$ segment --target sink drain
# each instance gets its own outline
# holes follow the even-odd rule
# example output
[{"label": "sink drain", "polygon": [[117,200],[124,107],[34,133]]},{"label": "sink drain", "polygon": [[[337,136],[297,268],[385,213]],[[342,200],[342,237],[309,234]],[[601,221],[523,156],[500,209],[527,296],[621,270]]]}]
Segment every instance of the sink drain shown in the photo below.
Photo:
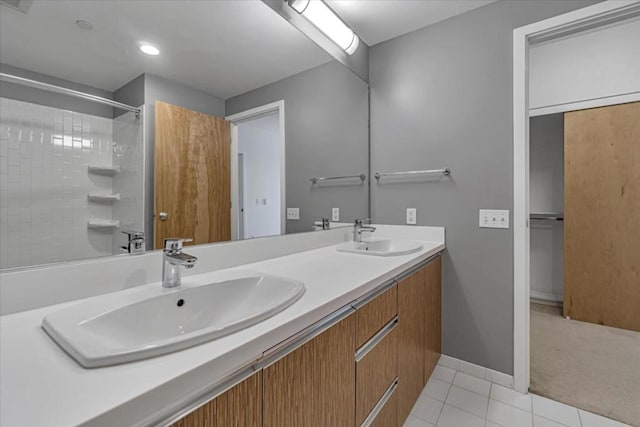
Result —
[{"label": "sink drain", "polygon": [[184,299],[179,299],[177,302],[177,306],[180,307],[182,307],[183,306],[185,302]]}]

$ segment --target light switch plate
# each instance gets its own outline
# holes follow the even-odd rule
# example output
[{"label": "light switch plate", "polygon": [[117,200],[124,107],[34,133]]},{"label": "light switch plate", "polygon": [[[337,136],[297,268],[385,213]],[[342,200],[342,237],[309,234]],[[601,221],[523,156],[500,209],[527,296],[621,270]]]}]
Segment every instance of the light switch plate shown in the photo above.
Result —
[{"label": "light switch plate", "polygon": [[484,228],[492,228],[509,229],[509,210],[487,210],[481,209],[479,212],[479,227]]},{"label": "light switch plate", "polygon": [[339,208],[332,208],[332,221],[337,222],[339,221]]},{"label": "light switch plate", "polygon": [[407,208],[406,213],[406,224],[410,225],[414,225],[416,224],[417,216],[417,209],[415,208]]},{"label": "light switch plate", "polygon": [[287,208],[287,219],[290,220],[298,220],[300,219],[299,212],[299,208]]}]

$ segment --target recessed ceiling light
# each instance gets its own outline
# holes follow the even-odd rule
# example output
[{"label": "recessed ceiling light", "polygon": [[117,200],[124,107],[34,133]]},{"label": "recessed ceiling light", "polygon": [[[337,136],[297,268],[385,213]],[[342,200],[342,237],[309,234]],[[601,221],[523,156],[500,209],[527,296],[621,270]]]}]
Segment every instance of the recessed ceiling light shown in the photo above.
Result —
[{"label": "recessed ceiling light", "polygon": [[159,55],[160,52],[159,49],[151,45],[145,44],[140,45],[140,49],[143,53],[154,56]]},{"label": "recessed ceiling light", "polygon": [[86,20],[78,20],[77,19],[76,24],[80,29],[86,30],[90,30],[93,29],[93,24],[90,22]]}]

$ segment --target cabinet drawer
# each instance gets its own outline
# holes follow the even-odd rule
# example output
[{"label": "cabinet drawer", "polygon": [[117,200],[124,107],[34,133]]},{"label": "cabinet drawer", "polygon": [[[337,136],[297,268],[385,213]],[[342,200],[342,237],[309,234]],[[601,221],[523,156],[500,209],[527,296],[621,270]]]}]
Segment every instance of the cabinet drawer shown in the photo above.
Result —
[{"label": "cabinet drawer", "polygon": [[373,421],[368,427],[395,427],[397,424],[397,394],[394,390],[391,396],[384,405],[380,412],[376,416]]},{"label": "cabinet drawer", "polygon": [[362,350],[371,349],[365,353],[356,354],[356,426],[361,425],[389,387],[395,380],[397,376],[397,320],[394,319],[381,330],[371,341],[376,341],[381,338],[372,348],[367,343]]},{"label": "cabinet drawer", "polygon": [[356,318],[356,348],[359,348],[381,329],[385,325],[395,317],[397,313],[397,285],[395,285],[357,310],[355,314]]}]

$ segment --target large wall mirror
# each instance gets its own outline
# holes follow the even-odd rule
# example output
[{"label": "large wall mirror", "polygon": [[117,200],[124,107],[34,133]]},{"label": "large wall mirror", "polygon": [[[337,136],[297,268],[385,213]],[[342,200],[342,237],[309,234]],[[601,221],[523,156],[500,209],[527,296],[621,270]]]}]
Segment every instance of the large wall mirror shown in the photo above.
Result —
[{"label": "large wall mirror", "polygon": [[122,254],[133,250],[126,232],[144,232],[147,250],[159,249],[166,237],[186,237],[199,244],[309,231],[320,228],[323,216],[343,224],[368,215],[369,146],[368,135],[368,85],[261,1],[103,0],[22,0],[0,3],[0,268],[4,269]]}]

